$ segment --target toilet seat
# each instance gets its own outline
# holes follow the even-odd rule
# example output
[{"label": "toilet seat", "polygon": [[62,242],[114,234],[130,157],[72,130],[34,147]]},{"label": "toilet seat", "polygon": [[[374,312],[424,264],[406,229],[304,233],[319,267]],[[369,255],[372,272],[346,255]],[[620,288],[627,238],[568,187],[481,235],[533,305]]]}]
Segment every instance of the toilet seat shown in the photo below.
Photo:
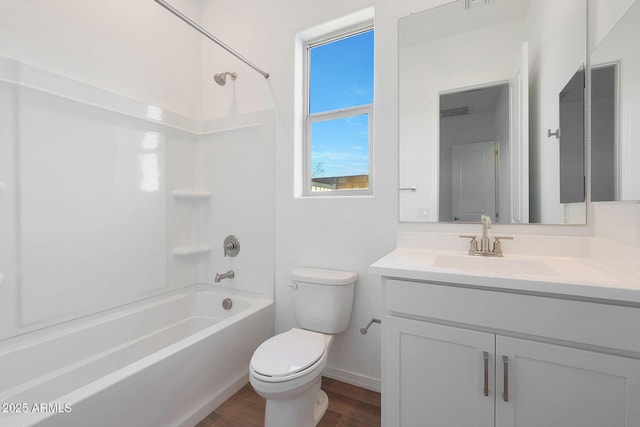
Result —
[{"label": "toilet seat", "polygon": [[250,363],[251,374],[263,381],[270,382],[279,382],[291,380],[307,374],[321,364],[326,352],[326,339],[324,334],[295,328],[277,335],[269,339],[260,345],[254,353]]}]

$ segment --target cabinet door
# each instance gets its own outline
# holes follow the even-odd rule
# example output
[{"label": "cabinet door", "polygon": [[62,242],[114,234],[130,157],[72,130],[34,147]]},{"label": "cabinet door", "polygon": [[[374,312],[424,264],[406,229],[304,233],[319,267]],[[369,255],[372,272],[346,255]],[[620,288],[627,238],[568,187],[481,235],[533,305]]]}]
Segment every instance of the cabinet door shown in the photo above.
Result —
[{"label": "cabinet door", "polygon": [[[640,427],[640,360],[620,357],[560,346],[497,336],[496,341],[496,427]],[[506,383],[508,391],[505,402],[504,389]],[[508,358],[503,364],[503,357]]]},{"label": "cabinet door", "polygon": [[383,426],[390,427],[494,427],[494,357],[495,335],[412,320],[386,316],[383,322],[383,367],[382,372]]}]

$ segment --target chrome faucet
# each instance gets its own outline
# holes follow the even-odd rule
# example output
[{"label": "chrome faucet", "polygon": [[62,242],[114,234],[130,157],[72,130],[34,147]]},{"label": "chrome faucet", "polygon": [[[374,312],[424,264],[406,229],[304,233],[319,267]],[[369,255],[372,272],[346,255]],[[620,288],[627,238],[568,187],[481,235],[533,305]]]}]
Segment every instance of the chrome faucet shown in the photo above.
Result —
[{"label": "chrome faucet", "polygon": [[487,215],[481,215],[482,233],[482,238],[480,242],[480,252],[484,254],[491,251],[490,248],[490,241],[488,235],[488,229],[492,228],[491,218]]},{"label": "chrome faucet", "polygon": [[216,273],[215,280],[214,278],[215,283],[219,283],[220,282],[224,279],[228,279],[226,278],[233,279],[235,276],[235,274],[233,270],[229,270],[228,272],[220,274]]},{"label": "chrome faucet", "polygon": [[471,239],[468,254],[475,256],[484,256],[503,257],[503,254],[501,246],[501,240],[508,239],[512,241],[513,237],[506,237],[498,236],[494,238],[493,248],[491,247],[491,243],[488,234],[488,230],[492,228],[491,218],[486,215],[481,215],[482,232],[482,236],[480,240],[480,248],[478,249],[477,235],[462,235],[459,237]]}]

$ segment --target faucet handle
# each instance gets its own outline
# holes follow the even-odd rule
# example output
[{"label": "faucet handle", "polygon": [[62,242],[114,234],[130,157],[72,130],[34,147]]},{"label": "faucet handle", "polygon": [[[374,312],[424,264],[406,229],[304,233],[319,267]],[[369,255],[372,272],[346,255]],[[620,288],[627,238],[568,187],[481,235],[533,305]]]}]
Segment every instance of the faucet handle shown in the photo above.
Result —
[{"label": "faucet handle", "polygon": [[470,240],[469,253],[471,255],[476,254],[478,251],[478,247],[477,236],[475,235],[461,235],[458,237],[464,238],[468,238],[472,240]]},{"label": "faucet handle", "polygon": [[496,236],[495,238],[494,236],[493,252],[496,254],[502,254],[501,240],[511,240],[515,239],[513,237],[501,236]]}]

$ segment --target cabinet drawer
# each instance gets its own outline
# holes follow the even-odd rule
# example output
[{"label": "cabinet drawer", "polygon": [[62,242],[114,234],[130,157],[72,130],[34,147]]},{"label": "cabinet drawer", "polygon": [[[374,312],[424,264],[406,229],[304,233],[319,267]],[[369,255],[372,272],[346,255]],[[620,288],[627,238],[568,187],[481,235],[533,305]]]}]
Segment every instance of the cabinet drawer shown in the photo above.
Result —
[{"label": "cabinet drawer", "polygon": [[640,308],[621,306],[597,302],[580,301],[542,296],[526,295],[486,289],[479,289],[432,283],[396,280],[386,278],[384,282],[385,302],[385,309],[389,314],[406,315],[471,325],[496,331],[504,331],[584,344],[631,352],[640,353]]}]

